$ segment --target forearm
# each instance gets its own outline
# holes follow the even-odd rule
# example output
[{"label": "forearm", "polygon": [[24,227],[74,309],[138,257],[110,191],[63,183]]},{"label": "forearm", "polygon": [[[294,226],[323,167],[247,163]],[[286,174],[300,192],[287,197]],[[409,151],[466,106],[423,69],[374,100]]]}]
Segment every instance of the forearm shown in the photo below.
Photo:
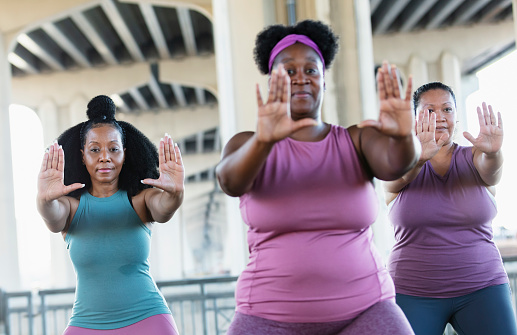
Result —
[{"label": "forearm", "polygon": [[422,168],[426,161],[421,161],[419,160],[415,166],[400,178],[390,181],[385,181],[384,184],[385,191],[391,193],[399,193],[402,189],[416,178],[420,172]]},{"label": "forearm", "polygon": [[216,168],[216,175],[223,191],[231,196],[239,196],[249,191],[255,179],[266,160],[274,144],[262,142],[258,141],[255,134],[250,139],[234,152],[229,154],[223,158]]},{"label": "forearm", "polygon": [[181,205],[183,201],[184,195],[184,191],[171,192],[163,191],[157,189],[153,189],[153,193],[150,198],[148,206],[150,212],[152,217],[153,221],[157,222],[162,223],[168,222],[172,217],[176,211]]},{"label": "forearm", "polygon": [[416,136],[411,134],[403,137],[392,137],[380,134],[367,144],[366,142],[364,151],[368,162],[375,177],[382,180],[389,181],[401,178],[416,166],[421,153],[421,146]]},{"label": "forearm", "polygon": [[490,186],[496,185],[500,180],[502,176],[502,170],[504,158],[501,150],[497,151],[498,152],[487,154],[480,151],[478,155],[474,155],[474,163],[481,177],[486,184]]},{"label": "forearm", "polygon": [[55,233],[63,231],[65,229],[70,210],[69,206],[66,206],[66,201],[57,199],[51,201],[47,201],[37,198],[37,209],[45,223],[50,231]]},{"label": "forearm", "polygon": [[415,135],[412,134],[401,138],[396,138],[390,137],[388,141],[388,147],[386,151],[389,164],[392,168],[391,173],[395,176],[402,176],[412,170],[419,161],[421,153],[421,145],[418,139]]}]

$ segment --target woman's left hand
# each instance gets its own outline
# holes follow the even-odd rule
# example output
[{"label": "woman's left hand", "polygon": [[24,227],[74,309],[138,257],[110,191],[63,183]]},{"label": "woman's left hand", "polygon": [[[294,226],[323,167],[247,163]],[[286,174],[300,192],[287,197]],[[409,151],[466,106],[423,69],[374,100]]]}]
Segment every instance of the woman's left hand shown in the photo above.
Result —
[{"label": "woman's left hand", "polygon": [[480,128],[479,134],[476,138],[468,132],[465,131],[463,134],[466,139],[473,144],[475,148],[486,154],[490,154],[498,152],[501,149],[503,140],[503,124],[500,112],[497,113],[497,120],[491,105],[487,105],[484,101],[482,104],[482,109],[477,106],[477,111]]},{"label": "woman's left hand", "polygon": [[166,192],[173,194],[184,191],[184,167],[179,147],[174,143],[169,135],[165,134],[164,138],[160,140],[159,151],[159,169],[160,175],[158,179],[153,179],[149,178],[142,180],[142,183],[161,189]]},{"label": "woman's left hand", "polygon": [[373,127],[377,129],[383,134],[394,137],[404,137],[413,133],[415,125],[414,116],[411,108],[412,78],[409,77],[405,98],[401,98],[400,90],[401,86],[396,66],[391,66],[391,75],[390,72],[390,67],[387,62],[383,62],[382,68],[379,68],[377,78],[377,86],[379,94],[380,112],[378,120],[365,120],[358,124],[359,127]]}]

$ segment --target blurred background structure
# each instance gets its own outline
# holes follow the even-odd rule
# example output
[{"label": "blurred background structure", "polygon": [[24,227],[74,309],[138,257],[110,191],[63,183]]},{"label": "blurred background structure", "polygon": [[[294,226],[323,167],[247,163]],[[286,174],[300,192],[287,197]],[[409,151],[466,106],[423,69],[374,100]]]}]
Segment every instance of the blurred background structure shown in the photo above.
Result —
[{"label": "blurred background structure", "polygon": [[[75,286],[75,276],[61,234],[50,234],[37,214],[34,203],[36,177],[44,148],[66,129],[86,119],[86,104],[95,94],[111,95],[118,107],[117,118],[134,124],[156,144],[166,131],[182,148],[186,170],[186,199],[170,223],[154,227],[151,261],[153,275],[157,281],[239,274],[247,262],[246,228],[241,219],[237,199],[228,197],[221,192],[214,178],[214,169],[219,160],[222,147],[235,132],[254,129],[256,117],[255,83],[259,83],[263,93],[267,91],[267,78],[260,75],[254,63],[252,53],[256,34],[267,25],[278,23],[289,24],[308,18],[328,22],[340,37],[340,51],[332,68],[326,75],[326,94],[324,102],[324,120],[345,126],[376,116],[375,70],[385,59],[399,66],[404,83],[412,73],[415,87],[429,81],[441,81],[452,87],[457,94],[459,118],[462,127],[467,128],[466,98],[479,88],[478,71],[515,50],[517,0],[155,0],[0,0],[0,194],[0,291],[52,289]],[[385,206],[374,226],[376,243],[385,256],[393,242],[392,231],[385,217]],[[503,227],[498,233],[513,236],[512,230]],[[383,204],[383,196],[379,187],[379,201]]]}]

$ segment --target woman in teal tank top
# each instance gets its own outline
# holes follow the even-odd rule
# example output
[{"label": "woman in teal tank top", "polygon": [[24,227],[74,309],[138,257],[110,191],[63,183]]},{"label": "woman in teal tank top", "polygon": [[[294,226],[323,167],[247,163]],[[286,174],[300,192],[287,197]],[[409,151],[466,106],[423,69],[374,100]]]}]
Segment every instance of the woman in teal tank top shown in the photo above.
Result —
[{"label": "woman in teal tank top", "polygon": [[115,104],[108,96],[97,96],[89,102],[87,112],[88,120],[65,131],[45,152],[38,180],[37,207],[50,232],[61,232],[67,244],[77,277],[76,295],[72,315],[64,335],[78,335],[105,334],[108,329],[112,335],[154,334],[177,335],[177,329],[168,306],[150,274],[148,261],[150,246],[152,221],[163,223],[170,220],[183,201],[184,187],[184,168],[179,148],[167,133],[160,143],[158,151],[149,139],[129,123],[115,120]]}]

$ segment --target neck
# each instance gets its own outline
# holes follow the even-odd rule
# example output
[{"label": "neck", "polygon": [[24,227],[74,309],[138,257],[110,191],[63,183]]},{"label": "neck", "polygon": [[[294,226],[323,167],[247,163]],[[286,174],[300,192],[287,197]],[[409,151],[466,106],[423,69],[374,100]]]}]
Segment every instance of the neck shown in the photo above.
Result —
[{"label": "neck", "polygon": [[116,183],[98,184],[94,184],[90,187],[89,192],[92,196],[99,198],[103,198],[112,196],[114,194],[119,190],[118,185],[118,180]]},{"label": "neck", "polygon": [[322,120],[317,120],[318,123],[314,126],[302,128],[291,135],[290,138],[298,141],[313,142],[319,141],[325,138],[328,133],[330,129],[330,125],[321,121]]}]

